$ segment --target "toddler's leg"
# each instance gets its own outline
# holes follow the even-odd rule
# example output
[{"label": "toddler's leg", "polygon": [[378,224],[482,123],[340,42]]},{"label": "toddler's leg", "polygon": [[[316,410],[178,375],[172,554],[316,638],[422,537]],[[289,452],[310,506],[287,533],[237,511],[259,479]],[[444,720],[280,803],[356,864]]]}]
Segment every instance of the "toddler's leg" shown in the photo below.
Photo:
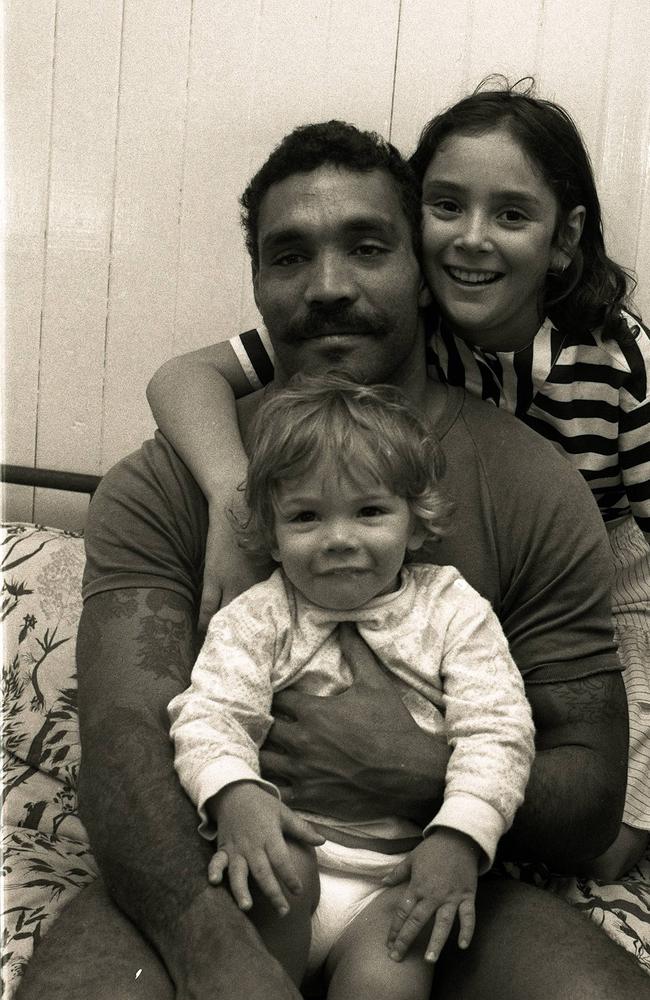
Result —
[{"label": "toddler's leg", "polygon": [[306,970],[311,938],[311,917],[318,903],[319,893],[319,881],[315,851],[308,846],[288,839],[287,844],[294,866],[302,884],[302,893],[296,896],[285,890],[290,909],[289,913],[281,917],[263,893],[252,882],[251,889],[253,906],[248,915],[258,931],[268,950],[280,963],[296,985],[300,986]]},{"label": "toddler's leg", "polygon": [[373,899],[363,911],[358,914],[345,930],[331,952],[326,964],[326,971],[329,979],[328,1000],[348,1000],[353,997],[357,1000],[429,1000],[434,970],[433,964],[424,961],[424,951],[431,932],[432,922],[428,923],[403,960],[397,963],[389,958],[386,942],[396,902],[403,891],[403,885],[386,889]]}]

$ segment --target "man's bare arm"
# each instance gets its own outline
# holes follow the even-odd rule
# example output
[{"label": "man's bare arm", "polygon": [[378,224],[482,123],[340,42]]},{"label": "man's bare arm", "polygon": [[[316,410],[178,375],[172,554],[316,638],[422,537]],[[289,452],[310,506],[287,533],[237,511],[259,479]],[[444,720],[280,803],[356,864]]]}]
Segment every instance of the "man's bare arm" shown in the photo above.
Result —
[{"label": "man's bare arm", "polygon": [[194,657],[192,609],[187,601],[170,591],[155,589],[122,589],[98,595],[87,600],[80,625],[77,648],[80,722],[83,759],[80,780],[80,810],[104,879],[114,899],[161,955],[181,997],[210,998],[221,994],[235,997],[271,997],[286,1000],[299,996],[281,969],[268,955],[249,921],[242,915],[225,889],[210,886],[206,880],[210,848],[198,835],[195,810],[181,788],[173,768],[173,750],[168,733],[167,704],[172,697],[187,686]]},{"label": "man's bare arm", "polygon": [[627,705],[621,674],[611,671],[571,682],[530,685],[527,690],[536,726],[536,756],[523,805],[518,812],[511,830],[501,842],[500,856],[521,860],[542,861],[559,871],[575,872],[581,870],[613,841],[620,827],[626,787],[628,738]]}]

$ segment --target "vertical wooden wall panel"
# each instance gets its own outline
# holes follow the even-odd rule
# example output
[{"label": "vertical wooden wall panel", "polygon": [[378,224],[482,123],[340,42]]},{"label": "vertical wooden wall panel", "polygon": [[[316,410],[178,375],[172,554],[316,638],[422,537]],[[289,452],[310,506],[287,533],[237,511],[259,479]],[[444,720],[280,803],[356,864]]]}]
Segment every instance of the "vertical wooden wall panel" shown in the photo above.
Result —
[{"label": "vertical wooden wall panel", "polygon": [[[5,146],[5,169],[7,190],[5,224],[6,247],[5,264],[5,318],[3,427],[5,458],[12,463],[32,465],[35,456],[41,321],[49,167],[55,20],[55,0],[34,0],[26,9],[21,0],[10,0],[5,9],[5,130],[10,139]],[[33,516],[33,490],[8,487],[4,498],[6,517],[31,520]]]},{"label": "vertical wooden wall panel", "polygon": [[635,267],[638,284],[635,296],[635,303],[638,311],[640,311],[647,325],[650,321],[650,120],[646,122],[645,137],[646,146],[642,151],[640,162],[643,173],[643,183],[641,201],[641,209],[638,222],[638,234]]},{"label": "vertical wooden wall panel", "polygon": [[[274,144],[295,125],[337,117],[351,121],[363,128],[389,131],[399,8],[398,0],[367,0],[362,4],[351,4],[346,0],[305,0],[272,0],[261,5],[258,56],[255,68],[247,146],[249,154],[248,177],[262,164]],[[252,298],[249,267],[246,262],[242,283],[242,318],[245,324],[254,321],[256,314]]]},{"label": "vertical wooden wall panel", "polygon": [[650,146],[650,75],[648,71],[647,40],[650,36],[650,6],[643,0],[626,0],[613,5],[611,12],[609,55],[607,61],[606,97],[602,111],[602,133],[600,162],[595,164],[604,218],[606,245],[611,256],[623,265],[636,271],[639,282],[634,302],[649,321],[650,317],[650,290],[647,233],[647,227],[639,227],[648,193]]},{"label": "vertical wooden wall panel", "polygon": [[240,6],[226,5],[209,0],[194,0],[188,93],[187,134],[184,170],[176,316],[173,336],[174,352],[189,349],[230,336],[240,328],[240,298],[245,257],[239,219],[238,199],[246,180],[248,168],[248,127],[258,40],[259,4],[251,3]]},{"label": "vertical wooden wall panel", "polygon": [[420,0],[403,0],[400,21],[400,37],[396,76],[392,139],[406,153],[412,152],[423,125],[446,106],[469,93],[489,74],[504,74],[513,82],[524,76],[535,72],[538,43],[538,28],[541,0],[502,1],[499,17],[495,16],[494,5],[478,0],[453,0],[443,5]]},{"label": "vertical wooden wall panel", "polygon": [[351,5],[345,0],[330,0],[326,4],[315,0],[276,0],[260,6],[258,56],[253,70],[254,81],[249,128],[249,167],[254,171],[263,162],[272,146],[291,128],[302,123],[321,120],[334,116],[349,119],[362,127],[388,130],[399,9],[396,0],[369,0],[365,4]]},{"label": "vertical wooden wall panel", "polygon": [[[388,134],[400,148],[409,153],[424,122],[493,70],[514,78],[534,72],[540,92],[567,106],[582,129],[595,163],[612,253],[639,273],[638,306],[650,314],[650,71],[644,47],[650,31],[650,9],[645,0],[493,0],[363,0],[248,0],[234,5],[230,0],[9,0],[6,8],[7,248],[7,299],[6,460],[101,472],[152,431],[143,389],[153,370],[169,355],[221,338],[257,319],[238,219],[237,196],[278,138],[300,122],[340,116]],[[29,490],[10,491],[8,515],[50,518],[51,500],[41,493],[32,507]],[[72,522],[83,515],[72,504]]]},{"label": "vertical wooden wall panel", "polygon": [[[47,231],[36,458],[41,466],[95,473],[99,469],[107,282],[109,259],[116,116],[122,7],[121,0],[108,0],[100,5],[87,0],[58,0],[52,127],[51,170]],[[36,493],[36,515],[40,521],[52,521],[52,492]]]},{"label": "vertical wooden wall panel", "polygon": [[225,338],[258,319],[252,298],[249,260],[243,248],[237,200],[250,177],[277,142],[291,128],[305,122],[337,117],[352,120],[363,126],[386,131],[389,124],[398,9],[397,0],[377,0],[354,6],[346,0],[279,0],[233,8],[230,4],[195,0],[190,69],[188,120],[175,343],[178,349]]},{"label": "vertical wooden wall panel", "polygon": [[[539,92],[564,105],[579,125],[595,165],[600,163],[602,139],[602,110],[606,95],[607,63],[611,55],[609,43],[610,35],[612,0],[573,0],[569,5],[563,0],[545,0],[540,35],[540,66],[538,74]],[[628,0],[620,0],[624,6]]]},{"label": "vertical wooden wall panel", "polygon": [[104,470],[152,433],[153,423],[145,398],[146,383],[159,364],[171,353],[177,282],[182,171],[184,151],[191,0],[126,0],[124,14],[112,253],[109,289],[103,426],[101,464]]},{"label": "vertical wooden wall panel", "polygon": [[62,526],[68,530],[77,531],[83,530],[86,519],[89,500],[87,495],[40,488],[35,490],[34,520],[38,523],[53,526]]},{"label": "vertical wooden wall panel", "polygon": [[405,154],[412,153],[423,125],[435,114],[467,92],[467,52],[471,28],[472,0],[452,0],[444,5],[426,0],[403,0],[400,17],[399,38],[394,87],[394,97],[391,139]]},{"label": "vertical wooden wall panel", "polygon": [[494,73],[504,75],[513,83],[525,76],[536,74],[537,68],[540,19],[543,15],[543,0],[501,0],[498,18],[492,4],[479,0],[473,0],[472,7],[466,64],[468,92],[472,91],[485,77]]}]

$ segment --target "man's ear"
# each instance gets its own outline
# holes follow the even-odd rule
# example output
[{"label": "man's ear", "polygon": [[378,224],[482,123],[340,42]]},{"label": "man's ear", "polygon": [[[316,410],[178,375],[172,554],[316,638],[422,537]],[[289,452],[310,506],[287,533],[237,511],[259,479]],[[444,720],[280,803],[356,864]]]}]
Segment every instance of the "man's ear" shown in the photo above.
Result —
[{"label": "man's ear", "polygon": [[259,265],[255,261],[251,261],[251,276],[255,303],[259,311],[258,293],[259,285]]},{"label": "man's ear", "polygon": [[568,267],[578,247],[583,231],[586,214],[585,206],[577,205],[568,215],[561,225],[551,256],[551,270],[562,271]]}]

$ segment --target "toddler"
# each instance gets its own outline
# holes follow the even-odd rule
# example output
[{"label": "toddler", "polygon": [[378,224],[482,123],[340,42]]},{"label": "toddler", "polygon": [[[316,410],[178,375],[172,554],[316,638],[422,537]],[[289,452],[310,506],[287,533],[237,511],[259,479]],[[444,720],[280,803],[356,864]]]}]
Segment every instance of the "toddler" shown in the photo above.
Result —
[{"label": "toddler", "polygon": [[[330,1000],[349,997],[393,1000],[429,997],[434,963],[458,917],[460,947],[468,947],[472,936],[477,875],[486,870],[524,795],[534,754],[532,718],[520,675],[492,609],[451,567],[404,562],[446,528],[450,510],[438,486],[443,462],[439,446],[396,388],[360,386],[340,376],[295,379],[287,387],[270,393],[258,411],[245,492],[250,516],[243,530],[245,545],[272,556],[279,566],[270,579],[249,589],[212,618],[188,689],[169,704],[178,775],[200,814],[200,832],[218,843],[208,874],[217,883],[227,870],[230,890],[240,907],[248,911],[263,939],[297,984],[324,967]],[[350,627],[357,628],[418,725],[430,733],[445,735],[450,751],[443,801],[424,829],[408,818],[390,815],[362,823],[331,815],[325,800],[319,813],[294,814],[281,802],[278,789],[260,775],[258,752],[272,725],[272,694],[290,686],[322,697],[340,693],[352,684],[353,672],[342,653],[341,638]]]}]

